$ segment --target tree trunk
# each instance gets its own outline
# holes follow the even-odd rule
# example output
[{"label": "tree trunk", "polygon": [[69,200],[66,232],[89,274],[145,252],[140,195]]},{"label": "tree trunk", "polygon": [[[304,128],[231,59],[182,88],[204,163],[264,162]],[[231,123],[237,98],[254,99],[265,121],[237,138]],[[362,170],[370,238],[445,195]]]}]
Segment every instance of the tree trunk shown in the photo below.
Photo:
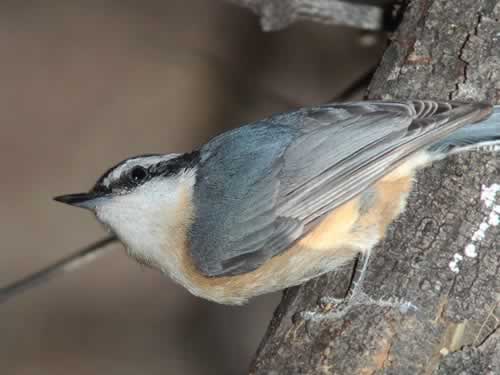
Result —
[{"label": "tree trunk", "polygon": [[[406,311],[374,305],[354,306],[343,318],[325,321],[304,321],[300,313],[306,311],[327,311],[333,306],[319,306],[318,302],[323,296],[343,297],[351,283],[353,267],[349,267],[286,291],[263,340],[251,368],[253,374],[500,374],[500,322],[499,237],[500,191],[495,195],[500,186],[500,165],[498,154],[491,152],[471,152],[439,162],[419,173],[405,213],[390,227],[384,241],[374,250],[364,283],[364,289],[373,299],[394,298],[412,302],[418,309]],[[402,22],[383,58],[369,89],[369,99],[430,98],[444,100],[471,100],[499,103],[500,93],[500,3],[492,0],[414,0],[406,11]]]}]

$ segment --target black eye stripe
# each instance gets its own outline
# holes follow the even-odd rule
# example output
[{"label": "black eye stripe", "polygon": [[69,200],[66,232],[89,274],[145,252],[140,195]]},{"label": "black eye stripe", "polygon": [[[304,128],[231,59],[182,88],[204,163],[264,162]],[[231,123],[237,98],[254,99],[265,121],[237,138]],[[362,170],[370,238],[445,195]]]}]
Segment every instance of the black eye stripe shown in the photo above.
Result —
[{"label": "black eye stripe", "polygon": [[133,189],[156,177],[166,177],[178,174],[183,170],[189,169],[195,167],[199,160],[199,151],[183,154],[168,160],[161,161],[146,167],[142,165],[138,164],[122,172],[119,178],[108,182],[108,186],[105,182],[112,175],[113,171],[120,167],[131,160],[143,158],[149,156],[161,156],[155,155],[139,156],[122,161],[102,175],[94,186],[91,191],[97,193],[106,194],[123,192],[124,193]]},{"label": "black eye stripe", "polygon": [[160,162],[150,166],[148,169],[152,177],[161,176],[165,177],[177,174],[182,170],[193,168],[197,164],[199,160],[199,154],[198,150],[193,152],[183,154],[175,158],[165,161]]},{"label": "black eye stripe", "polygon": [[124,160],[118,163],[111,167],[101,175],[97,182],[101,182],[105,179],[110,176],[112,172],[126,163],[133,160],[150,157],[158,157],[162,155],[160,154],[144,154],[142,155],[138,155]]}]

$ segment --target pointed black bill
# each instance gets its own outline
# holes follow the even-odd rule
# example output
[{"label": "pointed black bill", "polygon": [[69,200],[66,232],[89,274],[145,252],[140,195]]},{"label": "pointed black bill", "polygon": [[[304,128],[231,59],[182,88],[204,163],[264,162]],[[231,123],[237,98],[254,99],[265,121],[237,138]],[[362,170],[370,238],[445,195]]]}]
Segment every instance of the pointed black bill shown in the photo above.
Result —
[{"label": "pointed black bill", "polygon": [[93,193],[78,193],[76,194],[71,194],[58,196],[53,198],[56,201],[78,207],[90,209],[95,206],[94,201],[98,198],[100,198],[100,195]]}]

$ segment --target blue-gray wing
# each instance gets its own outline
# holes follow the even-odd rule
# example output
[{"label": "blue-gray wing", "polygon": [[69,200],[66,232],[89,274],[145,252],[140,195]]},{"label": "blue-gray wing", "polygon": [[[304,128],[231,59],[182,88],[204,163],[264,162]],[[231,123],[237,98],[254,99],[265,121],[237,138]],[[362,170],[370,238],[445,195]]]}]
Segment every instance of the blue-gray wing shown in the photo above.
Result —
[{"label": "blue-gray wing", "polygon": [[309,231],[321,217],[360,193],[403,162],[410,156],[442,139],[460,127],[487,115],[490,107],[483,105],[460,105],[430,101],[408,102],[363,102],[320,106],[275,116],[220,135],[203,147],[193,195],[196,210],[190,232],[191,255],[197,268],[207,276],[233,275],[252,271],[268,259],[284,251]]}]

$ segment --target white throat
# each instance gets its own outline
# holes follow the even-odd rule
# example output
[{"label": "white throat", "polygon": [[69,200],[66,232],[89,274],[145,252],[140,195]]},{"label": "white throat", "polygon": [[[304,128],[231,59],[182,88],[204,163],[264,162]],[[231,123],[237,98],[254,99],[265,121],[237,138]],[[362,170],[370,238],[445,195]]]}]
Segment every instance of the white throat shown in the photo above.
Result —
[{"label": "white throat", "polygon": [[[98,219],[113,230],[125,245],[129,254],[140,262],[156,267],[167,273],[177,281],[181,282],[180,275],[176,274],[180,268],[178,252],[179,246],[183,246],[188,225],[190,225],[192,193],[195,181],[196,169],[189,169],[178,175],[164,178],[155,178],[127,194],[116,196],[105,201],[96,208],[96,215]],[[182,233],[183,238],[179,238]]]}]

